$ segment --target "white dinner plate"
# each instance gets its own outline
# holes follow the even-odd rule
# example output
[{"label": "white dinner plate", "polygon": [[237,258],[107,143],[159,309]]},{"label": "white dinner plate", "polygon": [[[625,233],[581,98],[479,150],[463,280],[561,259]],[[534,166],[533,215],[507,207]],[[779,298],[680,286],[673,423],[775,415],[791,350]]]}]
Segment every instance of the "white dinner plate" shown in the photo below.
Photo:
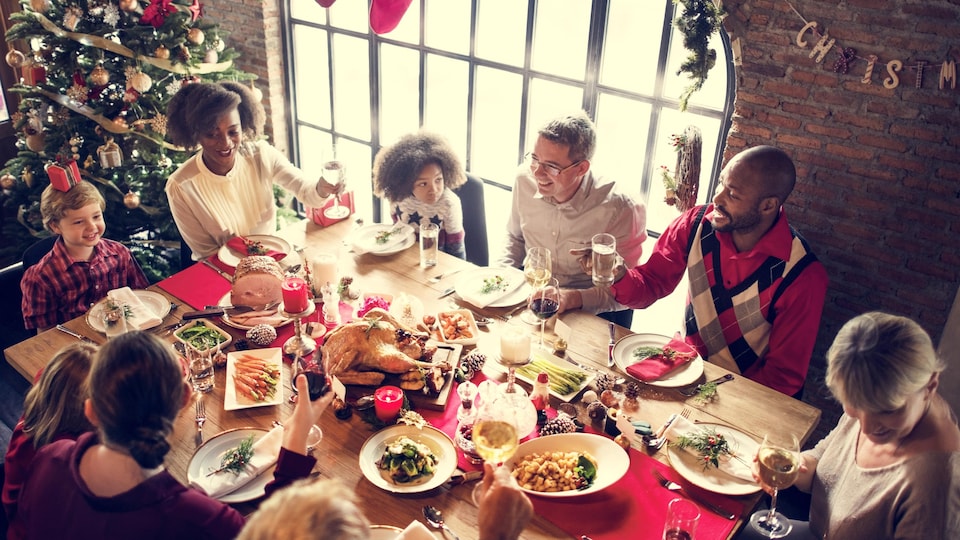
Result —
[{"label": "white dinner plate", "polygon": [[[630,334],[620,339],[614,346],[613,354],[616,365],[626,374],[628,366],[644,361],[644,359],[637,359],[632,355],[636,349],[646,346],[662,347],[671,341],[670,337],[657,334]],[[698,380],[704,371],[704,361],[698,356],[684,366],[670,373],[665,377],[652,381],[645,381],[646,384],[663,387],[680,387],[692,384]]]},{"label": "white dinner plate", "polygon": [[[145,330],[158,326],[164,317],[170,313],[171,309],[171,305],[169,299],[163,295],[154,291],[144,290],[133,290],[133,292],[147,308],[151,310],[161,321],[142,329]],[[105,333],[102,312],[106,298],[96,304],[87,312],[86,319],[88,324],[98,332]]]},{"label": "white dinner plate", "polygon": [[[272,235],[248,235],[244,237],[249,240],[261,242],[266,249],[273,250],[287,254],[289,256],[292,252],[292,247],[286,240]],[[234,267],[239,263],[240,259],[247,256],[247,254],[233,250],[225,243],[218,252],[218,257],[220,261],[229,266]]]},{"label": "white dinner plate", "polygon": [[401,231],[395,234],[400,234],[404,235],[402,241],[388,241],[385,247],[381,247],[376,241],[376,238],[379,233],[390,231],[394,226],[394,224],[372,224],[357,229],[353,234],[353,245],[358,252],[367,253],[380,256],[392,255],[403,251],[412,246],[416,243],[416,236],[412,226],[407,226]]},{"label": "white dinner plate", "polygon": [[455,290],[460,297],[467,301],[470,296],[477,294],[484,284],[484,280],[500,276],[507,280],[509,284],[514,286],[512,290],[489,304],[485,307],[510,307],[527,301],[532,291],[532,287],[527,283],[521,270],[510,267],[484,267],[462,272],[455,285]]},{"label": "white dinner plate", "polygon": [[[243,440],[253,434],[255,443],[269,431],[259,428],[239,428],[220,433],[210,438],[197,448],[188,465],[187,475],[188,483],[194,483],[211,471],[219,468],[222,456],[227,452],[237,447]],[[238,503],[253,500],[265,494],[265,487],[273,478],[274,465],[267,469],[261,474],[243,486],[218,498],[222,503]]]},{"label": "white dinner plate", "polygon": [[[380,430],[365,441],[359,453],[359,465],[365,477],[377,487],[393,493],[419,493],[438,487],[451,477],[457,466],[457,455],[453,441],[444,433],[438,429],[428,425],[421,428],[410,425],[397,424]],[[377,464],[387,446],[401,436],[405,436],[428,447],[438,459],[438,463],[432,476],[421,481],[404,484],[393,483],[379,468]]]},{"label": "white dinner plate", "polygon": [[[666,450],[671,465],[681,476],[692,484],[709,491],[729,495],[743,495],[755,493],[761,489],[759,485],[731,475],[715,467],[711,466],[704,468],[703,461],[694,454],[668,444]],[[726,438],[732,451],[746,462],[751,463],[760,445],[748,435],[725,425],[706,423],[697,423],[698,427],[713,429]]]},{"label": "white dinner plate", "polygon": [[403,532],[403,528],[385,525],[371,525],[368,540],[394,540],[399,534]]},{"label": "white dinner plate", "polygon": [[[221,317],[224,323],[231,327],[243,330],[248,330],[252,328],[252,326],[245,325],[231,320],[228,314],[224,313]],[[231,306],[231,293],[227,292],[220,300],[218,303],[219,306]],[[279,328],[293,322],[294,319],[288,319],[284,318],[280,323],[274,325],[275,328]]]},{"label": "white dinner plate", "polygon": [[612,440],[602,435],[585,433],[564,433],[534,438],[520,444],[514,456],[505,461],[503,466],[512,471],[515,465],[531,454],[550,452],[571,452],[586,453],[593,457],[596,464],[597,474],[593,484],[586,489],[555,492],[541,492],[520,488],[529,494],[544,497],[556,498],[575,497],[599,492],[619,481],[629,469],[630,459],[627,451]]},{"label": "white dinner plate", "polygon": [[[278,347],[273,348],[255,349],[227,353],[227,358],[224,400],[224,410],[228,411],[281,404],[283,402],[284,386],[282,349]],[[237,361],[244,357],[253,357],[276,365],[280,372],[279,378],[272,397],[261,401],[255,401],[251,398],[241,394],[237,391],[234,379]]]}]

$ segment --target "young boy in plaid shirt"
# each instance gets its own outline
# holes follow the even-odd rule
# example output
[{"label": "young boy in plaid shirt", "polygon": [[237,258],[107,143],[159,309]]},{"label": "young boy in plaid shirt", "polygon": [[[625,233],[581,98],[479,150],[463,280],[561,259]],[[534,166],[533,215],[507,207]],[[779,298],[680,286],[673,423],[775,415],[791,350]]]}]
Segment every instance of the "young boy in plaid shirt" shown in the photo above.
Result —
[{"label": "young boy in plaid shirt", "polygon": [[128,249],[120,243],[102,237],[105,230],[103,214],[105,200],[99,190],[89,182],[81,181],[65,192],[57,189],[52,185],[45,189],[41,197],[41,213],[45,227],[59,237],[52,249],[35,265],[27,269],[21,281],[23,317],[26,329],[37,329],[38,333],[83,314],[95,303],[105,297],[108,291],[125,286],[135,289],[144,289],[150,283]]}]

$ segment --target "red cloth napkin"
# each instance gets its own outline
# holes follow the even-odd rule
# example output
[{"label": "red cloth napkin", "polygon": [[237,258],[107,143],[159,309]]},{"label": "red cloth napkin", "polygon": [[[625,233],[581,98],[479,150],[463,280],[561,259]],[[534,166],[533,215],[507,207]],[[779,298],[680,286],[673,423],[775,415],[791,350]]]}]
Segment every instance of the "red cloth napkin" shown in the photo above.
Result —
[{"label": "red cloth napkin", "polygon": [[[552,498],[531,496],[536,513],[576,538],[584,534],[596,539],[620,540],[624,538],[660,540],[668,503],[677,496],[659,485],[652,473],[653,468],[659,470],[668,478],[681,483],[690,492],[739,515],[743,512],[743,504],[734,498],[705,491],[687,483],[667,465],[631,448],[629,452],[630,468],[619,482],[598,493],[569,498]],[[456,412],[460,404],[459,396],[453,389],[447,407],[442,411],[424,409],[418,411],[430,424],[444,432],[453,439],[457,428]],[[697,538],[726,538],[734,528],[734,522],[713,513],[701,506],[701,517],[697,532]],[[482,466],[470,464],[458,450],[458,467],[463,471],[479,470]],[[478,384],[487,378],[480,374],[471,381]],[[585,432],[602,434],[587,425]]]},{"label": "red cloth napkin", "polygon": [[664,346],[675,352],[671,359],[663,355],[651,356],[639,362],[627,366],[626,370],[629,375],[643,381],[657,380],[680,368],[697,357],[697,352],[678,335]]},{"label": "red cloth napkin", "polygon": [[198,310],[202,309],[206,305],[218,305],[221,298],[231,289],[231,283],[209,267],[201,263],[197,263],[159,282],[158,286]]},{"label": "red cloth napkin", "polygon": [[[328,199],[321,208],[314,208],[308,207],[305,212],[315,224],[325,227],[341,221],[347,218],[333,219],[326,217],[323,213],[324,210],[331,207],[335,204],[333,196]],[[355,210],[352,191],[346,191],[340,195],[340,205],[349,208],[350,213],[347,217],[353,214]]]},{"label": "red cloth napkin", "polygon": [[[234,237],[225,244],[232,250],[243,255],[250,255],[247,244],[247,240],[242,237]],[[285,258],[287,254],[279,251],[269,249],[263,246],[266,251],[265,255],[279,261]]]}]

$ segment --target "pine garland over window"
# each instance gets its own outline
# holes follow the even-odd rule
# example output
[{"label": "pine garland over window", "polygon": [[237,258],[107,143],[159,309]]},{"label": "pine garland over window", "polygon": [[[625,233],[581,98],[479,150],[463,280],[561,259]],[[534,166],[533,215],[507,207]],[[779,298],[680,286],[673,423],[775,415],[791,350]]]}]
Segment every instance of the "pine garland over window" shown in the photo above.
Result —
[{"label": "pine garland over window", "polygon": [[716,63],[717,51],[708,47],[712,35],[719,30],[723,18],[726,14],[723,9],[710,0],[674,0],[674,4],[680,4],[684,7],[681,15],[675,20],[674,24],[683,35],[683,45],[690,53],[681,65],[676,75],[687,73],[692,82],[684,90],[680,98],[680,110],[685,112],[689,100],[692,94],[701,89],[707,78],[708,73]]}]

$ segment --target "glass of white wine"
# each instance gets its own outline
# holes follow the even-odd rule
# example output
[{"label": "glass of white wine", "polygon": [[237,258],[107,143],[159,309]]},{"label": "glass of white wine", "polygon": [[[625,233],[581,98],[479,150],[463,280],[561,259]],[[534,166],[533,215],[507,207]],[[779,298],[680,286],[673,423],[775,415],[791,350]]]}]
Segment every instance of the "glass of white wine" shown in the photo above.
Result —
[{"label": "glass of white wine", "polygon": [[758,475],[762,483],[771,488],[771,502],[769,510],[760,510],[751,515],[750,524],[756,531],[765,537],[772,538],[780,538],[787,535],[792,530],[792,525],[786,517],[776,511],[777,496],[780,489],[790,487],[798,478],[801,459],[798,438],[794,435],[788,435],[781,437],[767,435],[761,444],[758,453]]},{"label": "glass of white wine", "polygon": [[[343,163],[335,159],[324,162],[323,169],[323,177],[328,183],[338,186],[346,182],[346,170]],[[339,192],[335,194],[334,205],[324,210],[324,216],[330,219],[342,219],[346,217],[350,214],[349,208],[341,205],[341,197]]]},{"label": "glass of white wine", "polygon": [[[530,247],[527,251],[523,264],[525,278],[527,282],[534,290],[538,290],[544,287],[552,277],[552,255],[549,249],[544,247]],[[524,311],[520,319],[529,324],[536,324],[540,321],[530,309]]]},{"label": "glass of white wine", "polygon": [[[476,451],[485,461],[492,464],[496,470],[496,474],[502,474],[500,465],[515,453],[519,444],[518,432],[513,422],[505,415],[501,414],[503,410],[496,406],[495,400],[489,400],[482,405],[476,421],[473,427],[472,438]],[[474,504],[479,507],[483,494],[481,481],[475,487],[472,495]]]}]

